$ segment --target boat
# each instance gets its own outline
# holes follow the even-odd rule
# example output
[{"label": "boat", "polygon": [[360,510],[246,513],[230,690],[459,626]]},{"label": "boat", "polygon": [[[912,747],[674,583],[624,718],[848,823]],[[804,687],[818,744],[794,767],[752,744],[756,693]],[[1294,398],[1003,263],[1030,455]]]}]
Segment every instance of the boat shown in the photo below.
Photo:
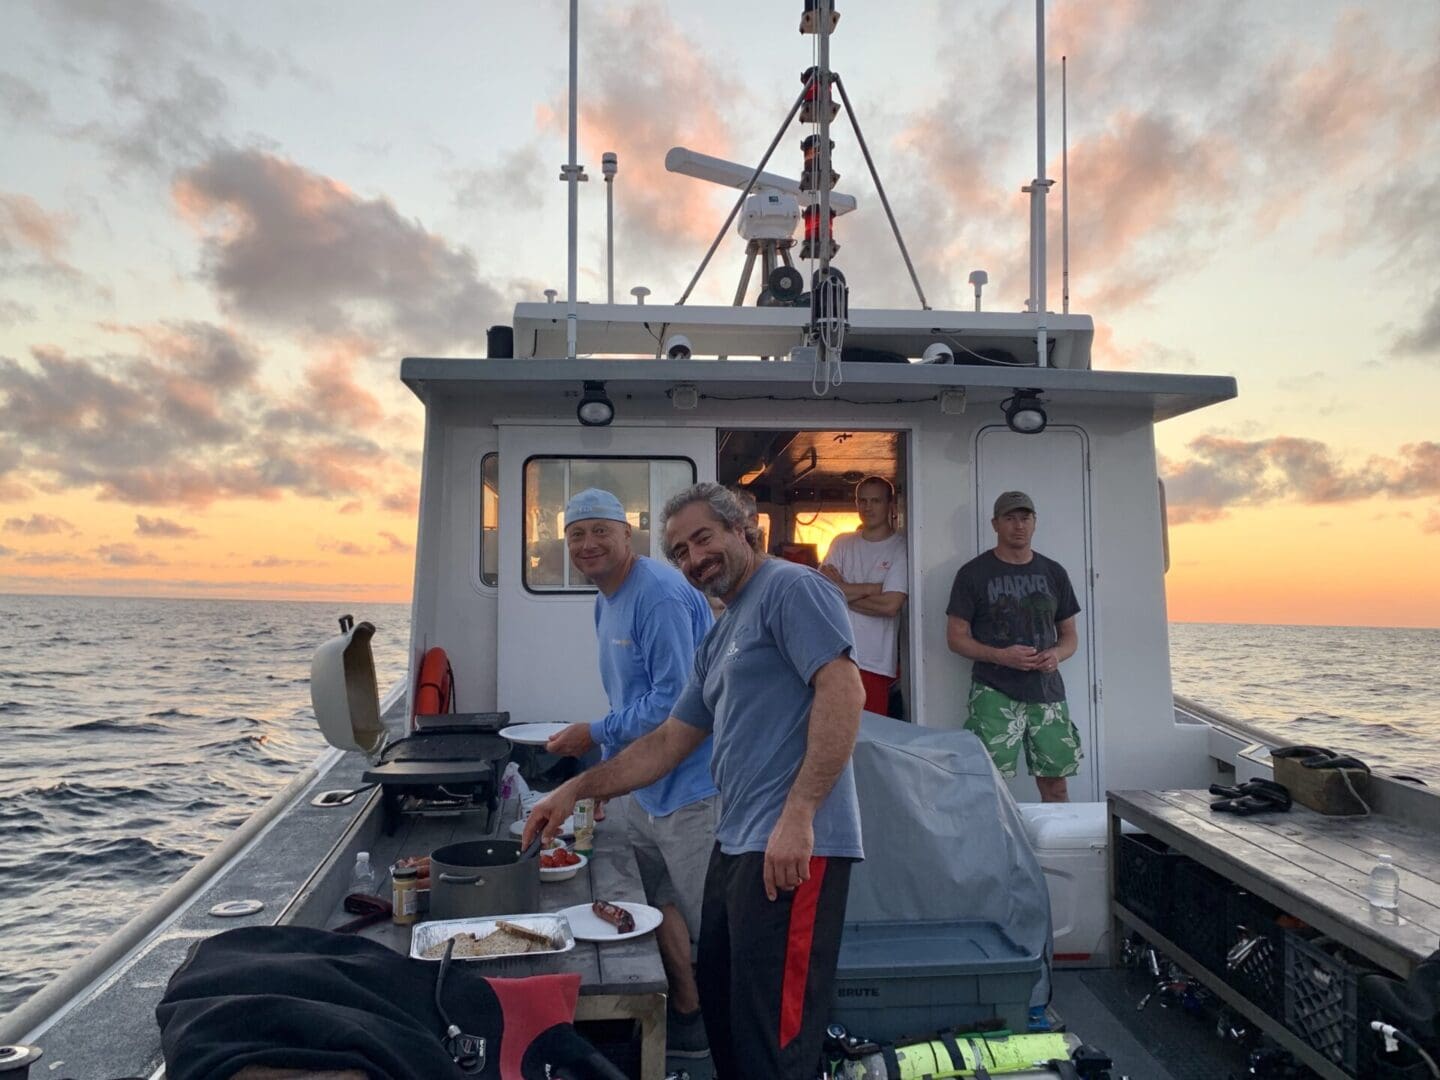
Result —
[{"label": "boat", "polygon": [[[990,506],[998,492],[1023,488],[1043,510],[1037,545],[1068,568],[1080,598],[1079,648],[1063,670],[1085,754],[1064,819],[1082,842],[1046,863],[1059,938],[1051,1016],[1112,1053],[1118,1074],[1160,1078],[1181,1075],[1133,1025],[1136,984],[1151,985],[1167,961],[1117,937],[1105,846],[1113,841],[1106,792],[1204,789],[1273,777],[1278,736],[1173,693],[1164,595],[1168,550],[1165,496],[1154,447],[1157,424],[1234,398],[1237,381],[1226,376],[1095,369],[1093,318],[1049,307],[1046,276],[1046,152],[1042,119],[1031,199],[1031,298],[1022,312],[983,309],[984,272],[973,273],[974,310],[932,310],[918,284],[914,308],[868,309],[848,290],[831,247],[856,202],[831,189],[827,86],[830,0],[805,0],[823,54],[789,115],[814,115],[815,137],[797,182],[772,155],[741,165],[678,146],[666,160],[672,170],[739,190],[702,271],[738,219],[744,262],[735,304],[651,303],[642,288],[631,302],[583,302],[577,295],[575,102],[572,70],[568,295],[517,303],[510,325],[493,329],[486,358],[407,357],[399,376],[426,409],[407,677],[376,698],[372,742],[332,745],[222,844],[86,960],[0,1021],[0,1042],[43,1049],[43,1069],[81,1076],[164,1075],[154,1004],[193,943],[235,924],[332,926],[356,855],[405,810],[378,789],[358,792],[379,748],[408,730],[422,665],[437,645],[451,656],[461,706],[521,725],[600,715],[605,700],[593,659],[592,591],[565,560],[558,520],[569,493],[599,485],[622,497],[640,554],[659,554],[660,509],[668,495],[700,479],[741,486],[755,496],[769,548],[800,559],[814,553],[818,524],[850,509],[855,482],[874,473],[894,481],[911,569],[896,708],[911,725],[941,729],[960,726],[969,666],[946,647],[944,610],[955,568],[990,545]],[[1374,806],[1440,822],[1433,795],[1377,775],[1370,788]],[[1186,1075],[1225,1076],[1248,1043],[1214,1038],[1212,1013]],[[1007,786],[1029,821],[1062,820],[1040,806],[1034,782],[1022,775]],[[1179,976],[1184,993],[1203,997],[1214,981]],[[1036,65],[1043,102],[1043,31]],[[1178,1006],[1167,1019],[1197,1026]]]}]

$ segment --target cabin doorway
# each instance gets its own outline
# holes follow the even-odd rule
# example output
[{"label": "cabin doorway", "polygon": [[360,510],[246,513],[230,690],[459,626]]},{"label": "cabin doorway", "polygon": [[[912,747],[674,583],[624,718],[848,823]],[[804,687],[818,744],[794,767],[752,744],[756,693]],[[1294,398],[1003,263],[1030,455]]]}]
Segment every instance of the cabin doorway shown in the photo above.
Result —
[{"label": "cabin doorway", "polygon": [[[906,540],[913,581],[913,545],[909,544],[906,523],[909,480],[907,431],[861,429],[730,428],[716,432],[716,480],[755,499],[763,549],[770,555],[817,567],[824,562],[834,538],[855,531],[861,522],[856,510],[856,486],[867,477],[880,476],[895,487],[894,526]],[[898,616],[897,675],[887,707],[888,714],[900,720],[913,716],[910,610],[908,603]]]},{"label": "cabin doorway", "polygon": [[[1002,492],[1019,489],[1030,495],[1036,506],[1037,524],[1033,548],[1059,562],[1066,570],[1082,609],[1077,617],[1078,645],[1076,653],[1061,666],[1071,717],[1080,734],[1083,755],[1079,775],[1070,779],[1069,792],[1073,801],[1097,801],[1103,798],[1104,750],[1100,719],[1101,685],[1097,671],[1098,645],[1095,635],[1091,509],[1087,436],[1077,427],[1052,425],[1039,434],[1017,434],[1001,426],[983,428],[976,437],[976,530],[977,552],[995,547],[995,536],[991,521],[994,500]],[[1024,773],[1008,783],[1018,801],[1037,801],[1039,795],[1032,779]]]}]

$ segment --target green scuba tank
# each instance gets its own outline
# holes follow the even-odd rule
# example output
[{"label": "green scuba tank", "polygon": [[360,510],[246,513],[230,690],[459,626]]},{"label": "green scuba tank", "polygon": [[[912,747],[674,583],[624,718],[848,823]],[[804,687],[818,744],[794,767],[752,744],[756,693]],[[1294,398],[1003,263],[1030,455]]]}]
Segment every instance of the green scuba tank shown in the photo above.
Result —
[{"label": "green scuba tank", "polygon": [[[1018,1073],[1045,1067],[1050,1060],[1069,1060],[1070,1045],[1064,1033],[1021,1034],[998,1038],[967,1038],[962,1036],[952,1040],[932,1040],[895,1047],[893,1053],[899,1072],[887,1068],[885,1053],[876,1052],[859,1059],[841,1062],[834,1073],[836,1080],[944,1080],[948,1078],[974,1076],[977,1062],[992,1076]],[[955,1060],[949,1045],[959,1052],[960,1061]]]}]

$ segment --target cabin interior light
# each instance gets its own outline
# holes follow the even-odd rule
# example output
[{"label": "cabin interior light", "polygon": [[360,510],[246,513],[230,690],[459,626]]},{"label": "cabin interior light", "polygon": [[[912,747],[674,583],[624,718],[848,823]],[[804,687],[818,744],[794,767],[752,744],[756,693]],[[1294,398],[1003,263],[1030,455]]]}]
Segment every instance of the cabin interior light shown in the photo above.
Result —
[{"label": "cabin interior light", "polygon": [[697,409],[699,396],[698,389],[694,384],[678,384],[671,388],[670,395],[671,402],[674,409],[684,411]]},{"label": "cabin interior light", "polygon": [[1011,397],[1002,402],[1007,425],[1013,431],[1020,434],[1037,434],[1044,431],[1049,421],[1037,389],[1022,390],[1017,389]]},{"label": "cabin interior light", "polygon": [[606,394],[604,382],[598,381],[585,381],[583,385],[583,394],[576,410],[578,421],[585,426],[608,426],[614,418],[614,405]]}]

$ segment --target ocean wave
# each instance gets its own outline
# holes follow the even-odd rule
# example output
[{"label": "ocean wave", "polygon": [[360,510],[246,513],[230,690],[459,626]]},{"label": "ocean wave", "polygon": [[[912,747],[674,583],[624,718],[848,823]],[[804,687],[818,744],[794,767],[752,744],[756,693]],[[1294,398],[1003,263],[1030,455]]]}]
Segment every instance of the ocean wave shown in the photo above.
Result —
[{"label": "ocean wave", "polygon": [[[163,735],[172,733],[173,729],[165,725],[148,723],[113,717],[85,721],[68,726],[65,730],[69,732],[81,733],[90,732]],[[148,714],[154,716],[159,714]]]},{"label": "ocean wave", "polygon": [[149,718],[159,719],[164,718],[191,719],[197,719],[201,718],[199,714],[191,712],[175,707],[172,707],[161,710],[154,711],[144,714]]}]

